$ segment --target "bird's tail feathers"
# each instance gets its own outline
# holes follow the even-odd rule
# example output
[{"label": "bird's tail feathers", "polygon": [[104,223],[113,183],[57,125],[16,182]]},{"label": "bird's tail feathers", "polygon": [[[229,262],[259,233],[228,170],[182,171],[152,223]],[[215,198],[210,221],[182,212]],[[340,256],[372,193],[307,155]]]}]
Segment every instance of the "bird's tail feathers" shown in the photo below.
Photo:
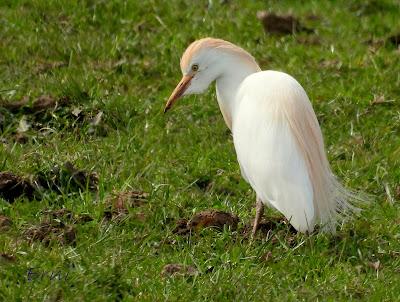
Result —
[{"label": "bird's tail feathers", "polygon": [[301,90],[298,101],[293,103],[288,106],[284,106],[286,119],[291,129],[300,151],[303,155],[308,169],[310,180],[313,186],[314,196],[314,207],[317,220],[322,227],[322,231],[334,232],[339,224],[348,217],[360,211],[360,205],[369,201],[368,195],[347,189],[338,181],[332,172],[325,152],[323,139],[319,124],[311,105],[305,92]]}]

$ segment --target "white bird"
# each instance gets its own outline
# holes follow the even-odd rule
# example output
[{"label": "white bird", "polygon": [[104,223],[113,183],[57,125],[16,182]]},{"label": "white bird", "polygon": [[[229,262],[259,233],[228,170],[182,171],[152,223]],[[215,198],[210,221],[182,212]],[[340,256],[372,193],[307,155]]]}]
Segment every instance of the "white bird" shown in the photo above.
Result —
[{"label": "white bird", "polygon": [[185,95],[203,93],[212,82],[216,80],[216,90],[218,103],[227,126],[231,129],[235,148],[242,175],[256,193],[256,216],[253,227],[254,236],[262,217],[265,205],[275,208],[285,216],[298,232],[312,232],[316,224],[321,224],[321,230],[334,232],[347,210],[354,210],[353,201],[362,198],[346,189],[337,181],[330,168],[325,151],[321,130],[308,96],[300,84],[291,76],[285,73],[271,70],[261,71],[253,56],[241,48],[229,42],[219,39],[205,38],[193,42],[185,51],[180,62],[183,77],[167,101],[164,112],[170,109],[177,99]]}]

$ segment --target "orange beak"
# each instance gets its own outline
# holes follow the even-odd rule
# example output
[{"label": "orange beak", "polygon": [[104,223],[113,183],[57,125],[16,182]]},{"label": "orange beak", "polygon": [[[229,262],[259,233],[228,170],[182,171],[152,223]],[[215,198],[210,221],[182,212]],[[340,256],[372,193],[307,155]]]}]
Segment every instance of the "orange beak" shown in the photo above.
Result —
[{"label": "orange beak", "polygon": [[191,81],[193,77],[193,75],[184,75],[183,77],[174,90],[168,100],[164,109],[164,113],[166,113],[172,106],[175,102],[177,100],[181,97],[189,86]]}]

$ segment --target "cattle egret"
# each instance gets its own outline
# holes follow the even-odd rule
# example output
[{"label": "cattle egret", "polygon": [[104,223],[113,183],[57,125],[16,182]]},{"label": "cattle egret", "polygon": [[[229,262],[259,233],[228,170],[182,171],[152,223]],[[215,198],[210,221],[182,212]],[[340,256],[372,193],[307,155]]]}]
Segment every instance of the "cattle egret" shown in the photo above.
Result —
[{"label": "cattle egret", "polygon": [[219,39],[205,38],[193,42],[185,51],[180,62],[183,77],[167,101],[164,112],[170,109],[177,99],[186,95],[204,92],[212,82],[216,80],[216,90],[218,103],[226,124],[232,132],[234,144],[242,175],[256,193],[256,216],[253,227],[254,236],[266,205],[275,208],[285,216],[298,232],[312,232],[316,224],[320,225],[322,230],[334,232],[337,225],[342,219],[346,210],[355,210],[352,201],[360,199],[357,195],[346,189],[337,181],[330,168],[324,148],[322,133],[308,96],[300,84],[291,76],[285,73],[271,70],[261,71],[253,56],[241,48],[229,42]]}]

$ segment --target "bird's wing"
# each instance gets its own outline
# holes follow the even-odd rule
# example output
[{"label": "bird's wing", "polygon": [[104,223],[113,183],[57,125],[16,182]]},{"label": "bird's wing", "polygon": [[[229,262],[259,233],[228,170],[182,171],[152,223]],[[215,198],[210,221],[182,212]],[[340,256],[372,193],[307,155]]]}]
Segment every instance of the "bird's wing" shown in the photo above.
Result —
[{"label": "bird's wing", "polygon": [[313,200],[313,188],[309,175],[306,162],[297,142],[290,123],[283,107],[288,105],[287,98],[296,98],[295,94],[290,93],[291,83],[285,77],[276,83],[268,78],[275,75],[267,75],[263,76],[253,79],[252,75],[243,83],[238,96],[241,100],[235,113],[233,124],[233,137],[238,159],[242,172],[247,180],[256,192],[257,196],[265,203],[269,203],[283,214],[298,231],[311,231],[314,227],[316,218]]}]

